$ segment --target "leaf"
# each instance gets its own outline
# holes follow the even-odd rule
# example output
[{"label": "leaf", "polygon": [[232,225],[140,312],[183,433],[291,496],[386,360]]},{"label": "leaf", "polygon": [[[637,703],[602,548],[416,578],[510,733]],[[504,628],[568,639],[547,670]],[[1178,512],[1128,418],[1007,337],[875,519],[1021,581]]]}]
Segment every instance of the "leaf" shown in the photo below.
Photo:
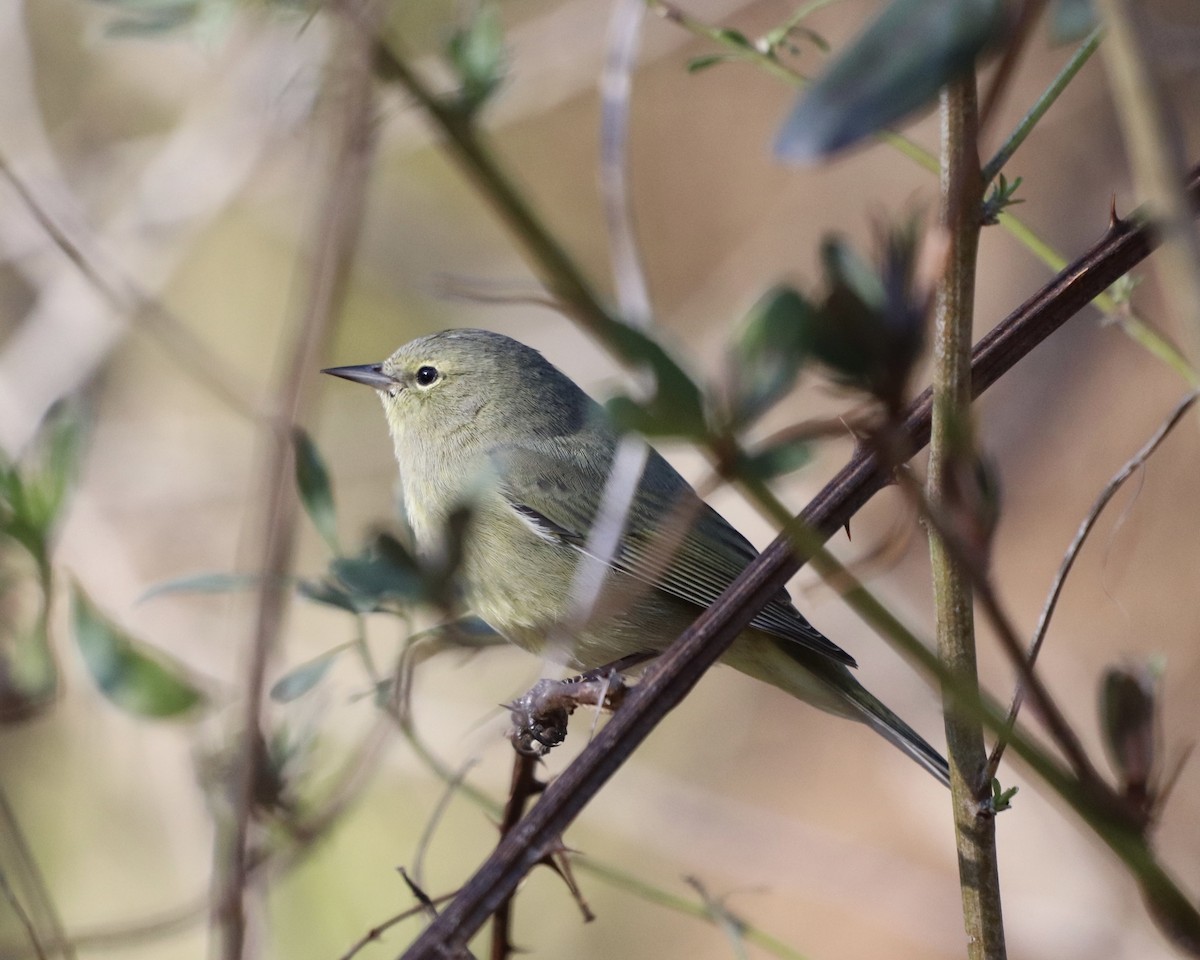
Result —
[{"label": "leaf", "polygon": [[1051,9],[1050,22],[1050,31],[1052,42],[1060,44],[1082,40],[1096,25],[1096,16],[1091,0],[1055,0]]},{"label": "leaf", "polygon": [[453,33],[447,46],[447,55],[460,80],[459,104],[468,115],[477,112],[498,88],[503,78],[505,66],[505,56],[502,27],[497,4],[490,2],[479,3],[469,24]]},{"label": "leaf", "polygon": [[804,163],[822,159],[877,132],[931,102],[943,86],[974,68],[978,56],[1001,39],[1008,25],[1004,0],[894,0],[829,66],[801,96],[783,124],[775,144],[775,155],[787,162]]},{"label": "leaf", "polygon": [[334,554],[340,553],[336,529],[336,516],[329,475],[322,458],[308,434],[302,428],[296,428],[293,433],[296,481],[302,503],[306,512],[321,536]]},{"label": "leaf", "polygon": [[19,465],[0,462],[0,530],[21,544],[43,565],[48,564],[53,532],[65,505],[69,488],[76,475],[82,436],[80,419],[72,412],[61,407],[41,426],[31,453]]},{"label": "leaf", "polygon": [[360,608],[351,594],[344,588],[327,580],[319,581],[300,581],[297,586],[297,592],[307,599],[355,614],[368,611]]},{"label": "leaf", "polygon": [[715,35],[725,42],[751,50],[755,49],[753,44],[745,34],[735,29],[723,28],[715,30]]},{"label": "leaf", "polygon": [[39,717],[54,704],[58,690],[59,670],[48,626],[49,594],[52,588],[50,568],[40,568],[28,552],[16,546],[14,541],[0,536],[0,633],[0,725],[10,725]]},{"label": "leaf", "polygon": [[747,454],[740,466],[740,471],[761,480],[771,480],[795,471],[807,465],[812,459],[812,444],[805,440],[788,439]]},{"label": "leaf", "polygon": [[75,638],[90,673],[104,695],[116,705],[136,715],[159,718],[178,717],[205,703],[207,699],[182,665],[158,651],[152,651],[131,637],[105,617],[79,587],[72,589],[72,621]]},{"label": "leaf", "polygon": [[271,688],[269,694],[272,700],[282,703],[290,702],[309,692],[322,680],[337,658],[348,648],[350,644],[342,644],[306,662],[286,673]]},{"label": "leaf", "polygon": [[812,305],[792,287],[777,286],[767,292],[755,305],[747,316],[741,334],[735,343],[732,358],[734,390],[734,417],[737,422],[744,425],[759,416],[793,386],[808,350],[808,330],[811,324]]},{"label": "leaf", "polygon": [[255,589],[263,580],[258,574],[242,574],[222,572],[212,572],[188,575],[160,582],[150,587],[139,597],[137,602],[141,603],[151,599],[173,594],[184,593],[216,594]]},{"label": "leaf", "polygon": [[717,64],[730,61],[732,57],[722,54],[713,54],[695,57],[689,61],[686,68],[688,73],[697,73],[707,69]]},{"label": "leaf", "polygon": [[427,583],[421,567],[398,540],[387,534],[380,534],[355,557],[338,557],[331,562],[328,575],[319,582],[302,582],[298,588],[301,594],[312,600],[355,613],[363,613],[389,610],[396,604],[410,603],[426,599]]},{"label": "leaf", "polygon": [[621,426],[649,436],[679,436],[691,439],[703,439],[707,434],[707,422],[703,395],[699,387],[660,344],[642,331],[625,324],[613,324],[609,331],[612,345],[628,363],[648,368],[655,378],[655,393],[650,400],[640,403],[628,397],[614,397],[607,405],[610,415]]}]

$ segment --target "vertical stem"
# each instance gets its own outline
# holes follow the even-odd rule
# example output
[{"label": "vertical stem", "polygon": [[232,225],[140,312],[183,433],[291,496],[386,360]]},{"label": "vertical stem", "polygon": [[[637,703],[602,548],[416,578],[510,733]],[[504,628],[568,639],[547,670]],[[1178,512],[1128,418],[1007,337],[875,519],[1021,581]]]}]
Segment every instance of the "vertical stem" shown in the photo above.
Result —
[{"label": "vertical stem", "polygon": [[239,960],[248,955],[245,897],[253,860],[249,842],[258,779],[265,759],[261,728],[267,667],[286,614],[288,592],[283,585],[292,562],[298,505],[292,481],[292,426],[302,421],[311,401],[316,370],[341,307],[363,217],[366,185],[375,147],[375,106],[372,56],[374,31],[362,28],[361,16],[376,16],[377,0],[340,0],[333,7],[336,30],[326,85],[338,108],[331,108],[326,180],[319,191],[313,250],[305,291],[306,298],[276,396],[277,415],[266,453],[261,565],[262,576],[254,634],[245,669],[243,713],[236,768],[231,777],[232,812],[230,825],[218,835],[214,876],[214,896],[221,960]]},{"label": "vertical stem", "polygon": [[[941,137],[940,224],[951,244],[948,265],[938,291],[934,348],[933,409],[928,490],[934,505],[944,498],[963,450],[961,437],[969,418],[971,394],[970,365],[974,286],[983,185],[977,149],[978,115],[974,75],[968,75],[943,91],[941,98]],[[945,722],[965,927],[970,960],[1003,960],[1005,953],[993,814],[987,803],[991,786],[981,781],[986,759],[981,723],[945,692]],[[957,674],[959,682],[978,690],[970,575],[932,531],[930,538],[938,652],[945,665]]]}]

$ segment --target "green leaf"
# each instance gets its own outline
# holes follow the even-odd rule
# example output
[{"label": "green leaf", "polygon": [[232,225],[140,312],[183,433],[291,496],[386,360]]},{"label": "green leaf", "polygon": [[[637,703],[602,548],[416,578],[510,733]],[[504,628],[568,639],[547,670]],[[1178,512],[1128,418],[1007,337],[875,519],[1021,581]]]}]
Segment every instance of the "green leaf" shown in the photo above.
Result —
[{"label": "green leaf", "polygon": [[1018,786],[1003,789],[999,780],[993,777],[992,784],[992,799],[993,811],[997,813],[1010,809],[1012,805],[1012,800],[1019,790]]},{"label": "green leaf", "polygon": [[609,414],[619,426],[650,436],[677,436],[698,440],[707,436],[707,422],[703,395],[699,387],[660,344],[645,333],[627,324],[614,324],[609,331],[613,346],[628,363],[648,368],[655,378],[655,393],[650,400],[640,403],[628,397],[617,397],[607,403]]},{"label": "green leaf", "polygon": [[1008,21],[1004,0],[894,0],[829,66],[801,96],[783,125],[775,143],[776,156],[787,162],[802,163],[818,160],[860,141],[932,102],[943,86],[974,68],[977,58],[1005,35]]},{"label": "green leaf", "polygon": [[770,480],[796,471],[807,465],[812,460],[812,444],[805,440],[788,439],[747,454],[739,466],[739,471],[761,480]]},{"label": "green leaf", "polygon": [[329,474],[315,445],[307,433],[299,427],[293,431],[296,480],[300,496],[305,510],[319,533],[334,554],[340,553],[336,529],[336,516]]},{"label": "green leaf", "polygon": [[343,587],[328,580],[319,581],[300,581],[297,586],[297,592],[302,596],[310,600],[355,614],[369,611],[361,608],[353,596]]},{"label": "green leaf", "polygon": [[866,307],[878,311],[883,309],[886,304],[887,294],[879,275],[852,247],[841,238],[834,236],[822,242],[821,255],[831,290],[844,288]]},{"label": "green leaf", "polygon": [[695,57],[689,61],[686,68],[688,73],[697,73],[707,69],[717,64],[730,61],[732,57],[722,54],[713,54]]},{"label": "green leaf", "polygon": [[812,305],[792,287],[777,286],[766,293],[749,312],[733,349],[732,372],[734,388],[734,419],[740,425],[750,423],[793,387],[808,350],[807,334],[811,324]]},{"label": "green leaf", "polygon": [[241,574],[221,572],[188,575],[161,582],[150,587],[138,599],[138,603],[162,596],[183,593],[218,594],[256,589],[263,579],[257,574]]},{"label": "green leaf", "polygon": [[497,3],[483,2],[478,5],[470,22],[453,33],[447,45],[447,55],[460,81],[458,104],[468,116],[478,111],[494,93],[502,81],[505,68],[505,55],[502,26]]},{"label": "green leaf", "polygon": [[183,666],[160,652],[151,650],[131,637],[105,617],[79,587],[75,586],[72,592],[72,620],[75,638],[90,673],[104,695],[116,705],[136,715],[159,718],[179,717],[205,703],[206,698]]},{"label": "green leaf", "polygon": [[272,700],[282,703],[291,702],[312,690],[324,677],[337,658],[351,645],[342,644],[289,671],[272,686],[269,693]]},{"label": "green leaf", "polygon": [[1081,41],[1096,26],[1096,17],[1091,0],[1055,0],[1051,9],[1050,24],[1050,32],[1052,41],[1057,44]]},{"label": "green leaf", "polygon": [[0,459],[0,531],[20,543],[43,565],[48,564],[54,530],[65,505],[69,488],[76,475],[83,432],[79,418],[69,409],[60,408],[42,426],[29,455],[19,464],[9,464]]},{"label": "green leaf", "polygon": [[328,575],[320,582],[301,582],[299,592],[311,600],[356,613],[387,611],[399,604],[418,602],[427,598],[429,584],[419,564],[398,540],[387,534],[380,534],[356,556],[335,558],[330,565]]},{"label": "green leaf", "polygon": [[738,30],[726,28],[722,28],[715,31],[715,35],[725,42],[734,45],[749,49],[754,49],[754,45],[746,35]]},{"label": "green leaf", "polygon": [[50,568],[40,568],[26,550],[18,547],[11,539],[0,537],[0,631],[0,725],[9,725],[38,717],[52,706],[57,696],[59,671],[48,625],[49,594],[51,587]]}]

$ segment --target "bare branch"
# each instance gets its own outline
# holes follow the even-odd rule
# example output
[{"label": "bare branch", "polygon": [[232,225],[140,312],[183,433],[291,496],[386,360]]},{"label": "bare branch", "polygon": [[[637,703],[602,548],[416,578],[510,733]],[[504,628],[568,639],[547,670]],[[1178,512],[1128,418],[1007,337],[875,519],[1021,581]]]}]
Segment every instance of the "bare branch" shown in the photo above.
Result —
[{"label": "bare branch", "polygon": [[[1184,397],[1146,443],[1121,468],[1109,481],[1096,499],[1078,529],[1064,556],[1053,582],[1025,657],[1031,671],[1039,654],[1066,580],[1085,542],[1103,510],[1124,483],[1140,469],[1200,396],[1200,392],[1193,392]],[[987,774],[988,781],[995,776],[1006,746],[1006,738],[1002,735],[994,746],[988,761]],[[1015,723],[1025,696],[1026,688],[1024,683],[1020,683],[1015,692],[1005,727],[1011,728]]]},{"label": "bare branch", "polygon": [[[412,943],[403,960],[437,960],[468,940],[550,848],[557,837],[665,715],[681,701],[711,664],[721,656],[754,615],[798,570],[804,559],[796,555],[790,535],[777,538],[665,653],[611,721],[547,790],[537,805],[499,845],[441,916]],[[972,394],[978,396],[1059,327],[1149,253],[1153,242],[1145,230],[1118,227],[979,341],[972,355]],[[800,519],[827,538],[839,529],[889,480],[871,453],[861,450],[806,508]],[[931,396],[927,390],[910,408],[904,422],[913,453],[929,441]],[[1169,900],[1180,915],[1193,910],[1156,863],[1143,863],[1144,881]],[[1189,186],[1194,201],[1200,189],[1200,172],[1193,171]]]},{"label": "bare branch", "polygon": [[248,848],[249,826],[254,804],[256,776],[262,760],[260,725],[267,663],[282,625],[288,594],[283,585],[292,560],[297,504],[289,474],[292,468],[291,425],[300,420],[310,398],[315,370],[341,303],[361,224],[367,174],[374,152],[373,33],[362,27],[361,18],[373,18],[379,5],[372,0],[346,0],[334,6],[338,33],[333,56],[336,67],[329,91],[340,98],[340,109],[329,111],[335,119],[326,185],[315,226],[316,246],[306,303],[275,405],[288,429],[276,429],[271,436],[265,475],[262,546],[262,577],[254,638],[246,671],[246,690],[240,738],[240,757],[233,785],[233,824],[217,845],[215,893],[224,960],[242,960],[246,927],[243,898],[252,865]]}]

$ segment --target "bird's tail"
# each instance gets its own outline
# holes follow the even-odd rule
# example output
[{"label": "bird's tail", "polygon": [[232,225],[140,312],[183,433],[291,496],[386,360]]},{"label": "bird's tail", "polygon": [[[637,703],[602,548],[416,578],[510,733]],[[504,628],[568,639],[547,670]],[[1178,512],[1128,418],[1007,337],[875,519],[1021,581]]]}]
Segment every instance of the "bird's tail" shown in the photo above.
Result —
[{"label": "bird's tail", "polygon": [[945,785],[949,787],[949,772],[947,760],[931,745],[903,720],[854,679],[855,688],[845,691],[844,695],[856,707],[864,722],[887,740],[914,760]]},{"label": "bird's tail", "polygon": [[733,667],[782,689],[795,697],[833,714],[863,722],[914,760],[945,785],[949,784],[948,764],[941,754],[906,723],[857,681],[847,666],[797,644],[752,630],[740,636],[723,659]]}]

